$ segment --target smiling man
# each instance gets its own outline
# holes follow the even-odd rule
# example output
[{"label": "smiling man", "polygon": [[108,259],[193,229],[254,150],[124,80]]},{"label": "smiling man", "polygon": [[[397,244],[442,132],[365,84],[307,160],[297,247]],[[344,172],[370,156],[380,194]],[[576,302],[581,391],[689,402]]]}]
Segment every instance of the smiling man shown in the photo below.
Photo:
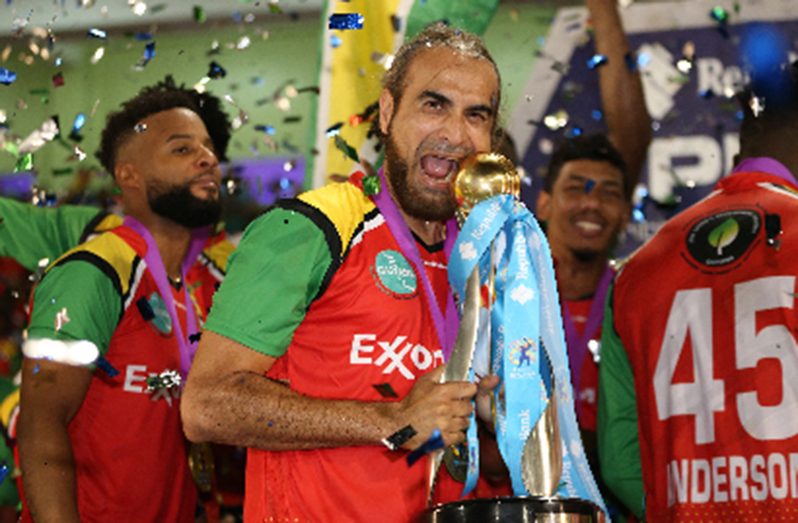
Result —
[{"label": "smiling man", "polygon": [[219,291],[188,380],[182,408],[186,433],[191,440],[230,443],[249,447],[244,518],[249,521],[375,521],[404,523],[417,519],[427,502],[427,458],[409,467],[404,457],[429,439],[447,445],[463,441],[474,394],[487,395],[496,381],[438,383],[448,338],[442,311],[447,308],[447,249],[454,237],[452,179],[462,159],[471,153],[491,150],[500,93],[498,71],[482,43],[476,37],[436,24],[400,48],[384,82],[379,111],[380,127],[386,147],[385,171],[369,178],[357,173],[349,182],[329,185],[281,203],[250,225],[231,261],[230,272]]},{"label": "smiling man", "polygon": [[179,415],[180,375],[186,375],[193,351],[192,341],[218,282],[208,258],[211,251],[230,251],[226,246],[213,245],[209,232],[221,212],[219,196],[220,172],[214,148],[194,97],[182,90],[161,86],[145,89],[108,118],[98,156],[119,187],[126,217],[123,224],[67,252],[53,263],[36,289],[31,320],[25,344],[18,438],[25,498],[23,521],[96,522],[152,521],[193,522],[197,497],[189,468]]}]

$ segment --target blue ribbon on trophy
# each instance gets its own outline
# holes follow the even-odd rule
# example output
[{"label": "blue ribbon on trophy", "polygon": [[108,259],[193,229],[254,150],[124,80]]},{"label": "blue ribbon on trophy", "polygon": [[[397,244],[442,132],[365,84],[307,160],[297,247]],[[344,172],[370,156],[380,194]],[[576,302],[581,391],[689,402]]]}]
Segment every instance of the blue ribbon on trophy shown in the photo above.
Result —
[{"label": "blue ribbon on trophy", "polygon": [[[551,497],[588,500],[607,513],[585,456],[575,416],[574,401],[552,259],[547,240],[535,218],[517,198],[518,182],[515,167],[505,158],[494,153],[482,153],[464,163],[455,182],[455,192],[462,206],[458,216],[461,226],[449,263],[449,281],[457,296],[461,314],[461,327],[443,380],[469,379],[492,372],[502,379],[494,394],[497,444],[509,472],[515,497]],[[466,439],[467,450],[453,451],[467,460],[463,496],[474,488],[478,476],[479,447],[473,415]],[[431,483],[433,489],[437,465],[433,465]],[[474,193],[463,196],[463,190]]]}]

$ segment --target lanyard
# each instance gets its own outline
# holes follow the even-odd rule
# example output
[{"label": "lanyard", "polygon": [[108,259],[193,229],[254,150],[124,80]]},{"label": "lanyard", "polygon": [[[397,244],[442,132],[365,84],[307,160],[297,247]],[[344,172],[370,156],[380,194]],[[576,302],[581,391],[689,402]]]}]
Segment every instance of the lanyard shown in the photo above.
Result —
[{"label": "lanyard", "polygon": [[601,324],[604,314],[604,306],[606,294],[614,273],[608,266],[603,273],[592,301],[585,327],[580,337],[573,321],[568,305],[564,301],[562,309],[568,357],[571,369],[574,389],[579,390],[582,366],[588,349],[588,343]]},{"label": "lanyard", "polygon": [[[380,191],[372,197],[375,204],[385,220],[402,253],[414,267],[419,276],[427,298],[428,308],[432,316],[439,342],[446,360],[448,361],[456,335],[458,327],[458,319],[452,294],[448,291],[445,316],[442,311],[422,260],[415,241],[396,204],[389,193],[383,168],[377,172],[380,179]],[[450,257],[457,233],[456,219],[452,218],[446,222],[446,238],[444,242],[444,251],[447,261]]]},{"label": "lanyard", "polygon": [[189,286],[186,276],[189,270],[201,252],[209,234],[206,229],[194,231],[188,251],[181,265],[181,274],[183,282],[184,301],[186,305],[186,319],[187,335],[183,335],[183,330],[176,311],[175,301],[156,242],[146,227],[133,217],[129,216],[124,219],[124,224],[142,237],[146,243],[147,249],[143,257],[145,263],[155,282],[170,316],[179,347],[182,377],[185,381],[196,347],[192,348],[188,336],[199,331],[196,313],[188,290]]}]

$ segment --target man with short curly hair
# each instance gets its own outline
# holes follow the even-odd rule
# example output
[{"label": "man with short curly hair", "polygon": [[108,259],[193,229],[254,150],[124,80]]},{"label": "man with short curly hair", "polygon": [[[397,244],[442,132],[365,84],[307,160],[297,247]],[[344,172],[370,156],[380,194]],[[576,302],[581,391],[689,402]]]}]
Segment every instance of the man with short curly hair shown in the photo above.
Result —
[{"label": "man with short curly hair", "polygon": [[18,439],[25,499],[24,521],[194,521],[197,495],[189,470],[179,413],[180,382],[189,369],[199,328],[231,248],[211,237],[211,229],[220,216],[220,174],[215,144],[226,144],[227,127],[215,127],[216,139],[212,138],[200,114],[203,98],[166,82],[143,90],[108,117],[98,155],[119,186],[125,216],[124,223],[68,251],[51,265],[36,290],[24,355]]}]

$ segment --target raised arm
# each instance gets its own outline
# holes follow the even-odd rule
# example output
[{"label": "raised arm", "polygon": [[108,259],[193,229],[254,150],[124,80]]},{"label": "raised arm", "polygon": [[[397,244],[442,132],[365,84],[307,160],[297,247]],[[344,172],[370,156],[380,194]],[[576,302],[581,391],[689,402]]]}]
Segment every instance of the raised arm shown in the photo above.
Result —
[{"label": "raised arm", "polygon": [[471,410],[470,399],[476,392],[476,385],[469,383],[437,384],[442,368],[435,370],[418,380],[409,394],[400,402],[368,402],[319,399],[298,394],[285,385],[263,376],[276,360],[213,332],[205,331],[195,357],[181,401],[181,412],[187,437],[193,441],[208,441],[271,450],[306,449],[343,446],[379,445],[381,440],[407,425],[411,425],[418,434],[402,446],[408,449],[415,448],[425,441],[436,428],[440,429],[446,444],[462,442]]},{"label": "raised arm", "polygon": [[607,63],[598,68],[600,95],[609,138],[622,155],[627,164],[629,173],[629,190],[633,189],[639,180],[649,144],[652,138],[651,120],[646,107],[640,75],[635,67],[633,71],[627,63],[627,55],[632,51],[624,32],[616,0],[585,0],[592,20],[594,32],[596,52],[607,57]]},{"label": "raised arm", "polygon": [[102,217],[100,209],[86,206],[64,206],[53,208],[44,208],[6,198],[0,197],[0,256],[10,256],[31,272],[37,268],[39,260],[47,258],[51,261],[78,244],[85,229],[96,218]]}]

